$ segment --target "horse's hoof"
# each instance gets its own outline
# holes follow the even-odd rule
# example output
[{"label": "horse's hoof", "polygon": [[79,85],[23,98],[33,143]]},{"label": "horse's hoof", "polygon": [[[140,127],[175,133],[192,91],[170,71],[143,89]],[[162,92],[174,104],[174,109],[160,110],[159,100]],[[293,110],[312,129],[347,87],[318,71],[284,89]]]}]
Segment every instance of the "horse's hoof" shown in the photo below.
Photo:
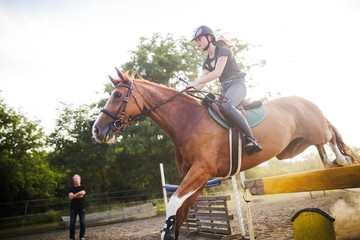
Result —
[{"label": "horse's hoof", "polygon": [[172,234],[173,233],[168,233],[166,234],[165,235],[164,240],[174,240],[174,238]]},{"label": "horse's hoof", "polygon": [[348,165],[353,165],[355,161],[355,159],[351,156],[345,156],[345,160],[347,161]]},{"label": "horse's hoof", "polygon": [[164,240],[178,240],[179,235],[179,231],[175,231],[175,238],[172,233],[173,232],[169,232],[167,236],[167,234],[165,234]]},{"label": "horse's hoof", "polygon": [[[177,240],[176,231],[174,231],[175,227],[175,215],[172,216],[170,216],[166,221],[166,226],[163,230],[161,238],[163,240]],[[175,232],[175,236],[174,234]]]}]

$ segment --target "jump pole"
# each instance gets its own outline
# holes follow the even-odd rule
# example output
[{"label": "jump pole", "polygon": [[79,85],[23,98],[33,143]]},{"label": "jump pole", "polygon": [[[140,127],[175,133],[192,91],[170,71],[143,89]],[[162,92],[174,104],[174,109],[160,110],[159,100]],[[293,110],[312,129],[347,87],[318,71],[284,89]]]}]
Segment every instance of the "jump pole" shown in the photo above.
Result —
[{"label": "jump pole", "polygon": [[360,188],[360,165],[353,165],[349,166],[345,166],[336,168],[318,170],[270,177],[245,181],[244,187],[249,190],[252,195],[262,195],[271,194],[288,193],[312,191],[329,190],[335,189],[356,188]]},{"label": "jump pole", "polygon": [[251,240],[254,240],[254,231],[252,223],[252,218],[251,213],[250,202],[252,201],[248,200],[248,193],[246,188],[245,187],[245,177],[244,172],[240,172],[240,176],[241,186],[243,194],[244,201],[246,205],[247,209],[247,218],[249,234]]},{"label": "jump pole", "polygon": [[165,187],[165,179],[164,172],[163,163],[160,163],[160,165],[161,179],[163,192],[164,200],[165,212],[167,212],[167,202],[168,204],[167,197],[167,193]]},{"label": "jump pole", "polygon": [[[254,240],[254,234],[251,215],[250,206],[250,201],[247,200],[248,196],[247,195],[247,191],[244,186],[245,178],[244,172],[240,172],[240,180],[244,201],[246,206],[247,214],[248,227],[249,231],[250,240]],[[232,176],[231,176],[233,188],[237,209],[238,218],[241,232],[241,235],[242,239],[247,239],[244,227],[240,202],[237,185],[236,180],[236,175]],[[229,151],[230,165],[232,162],[232,130],[230,127],[229,132]],[[241,165],[242,155],[241,157],[242,150],[240,147],[242,145],[240,136],[239,138],[239,150],[238,161],[241,167]]]},{"label": "jump pole", "polygon": [[[241,236],[242,236],[244,240],[246,235],[245,232],[241,207],[239,195],[236,180],[236,176],[231,176],[234,193],[237,209],[238,218],[241,232]],[[243,172],[240,172],[240,177],[243,194],[245,202],[247,209],[247,218],[249,229],[250,240],[254,240],[254,234],[251,216],[249,200],[248,202],[247,197],[247,192],[245,188],[244,187],[244,181],[245,177]],[[165,177],[164,172],[163,163],[160,163],[160,169],[162,186],[164,199],[165,208],[165,212],[167,209],[167,193],[165,181]]]},{"label": "jump pole", "polygon": [[244,238],[246,236],[244,226],[240,201],[237,185],[236,181],[236,177],[234,176],[231,177],[233,188],[234,194],[236,203],[238,219],[240,227],[241,232],[241,236]]}]

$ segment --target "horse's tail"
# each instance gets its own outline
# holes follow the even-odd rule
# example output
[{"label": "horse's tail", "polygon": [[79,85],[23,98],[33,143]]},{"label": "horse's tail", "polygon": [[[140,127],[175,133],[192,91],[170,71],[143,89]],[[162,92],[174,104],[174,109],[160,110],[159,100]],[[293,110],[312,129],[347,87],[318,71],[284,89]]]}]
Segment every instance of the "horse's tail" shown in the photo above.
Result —
[{"label": "horse's tail", "polygon": [[359,157],[355,154],[353,150],[345,144],[338,130],[327,120],[329,126],[333,134],[333,139],[331,140],[335,141],[335,142],[341,153],[342,154],[345,156],[349,156],[353,158],[355,162],[360,163],[360,161]]}]

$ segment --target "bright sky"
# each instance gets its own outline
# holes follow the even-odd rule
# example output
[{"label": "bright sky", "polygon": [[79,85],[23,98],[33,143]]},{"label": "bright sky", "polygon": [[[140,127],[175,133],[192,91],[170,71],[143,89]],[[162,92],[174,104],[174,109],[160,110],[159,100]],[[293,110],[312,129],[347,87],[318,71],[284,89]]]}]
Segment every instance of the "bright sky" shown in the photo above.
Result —
[{"label": "bright sky", "polygon": [[60,106],[60,101],[78,105],[96,100],[95,92],[103,90],[105,84],[109,81],[107,75],[115,75],[115,68],[129,60],[129,51],[135,50],[141,36],[152,37],[156,31],[163,34],[172,33],[177,37],[182,35],[190,38],[194,29],[203,24],[229,33],[228,37],[235,37],[247,43],[262,46],[246,54],[247,59],[265,59],[268,63],[263,69],[253,69],[252,77],[259,85],[257,90],[249,93],[249,97],[255,98],[260,97],[267,91],[281,91],[283,95],[296,95],[304,97],[316,103],[322,110],[327,118],[338,128],[347,144],[360,147],[358,136],[360,132],[358,102],[360,75],[360,1],[356,0],[246,0],[220,1],[208,0],[204,1],[184,0],[180,1],[166,0],[43,0],[0,0],[0,84],[1,95],[9,106],[20,109],[31,119],[35,118],[40,119],[46,133],[50,133],[58,115],[56,108]]}]

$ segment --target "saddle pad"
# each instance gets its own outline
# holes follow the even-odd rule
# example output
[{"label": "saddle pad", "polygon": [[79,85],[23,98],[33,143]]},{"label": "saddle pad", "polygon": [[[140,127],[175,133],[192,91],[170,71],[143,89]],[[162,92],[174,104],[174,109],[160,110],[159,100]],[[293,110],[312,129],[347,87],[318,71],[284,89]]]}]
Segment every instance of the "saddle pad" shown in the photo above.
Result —
[{"label": "saddle pad", "polygon": [[259,124],[264,120],[266,116],[266,112],[264,108],[263,107],[259,107],[259,108],[250,109],[245,111],[246,113],[246,119],[248,123],[251,128],[256,126]]},{"label": "saddle pad", "polygon": [[[246,110],[246,119],[248,123],[251,128],[256,126],[262,122],[265,118],[266,116],[266,112],[264,108],[262,107],[260,107],[258,108]],[[209,113],[213,119],[223,127],[228,130],[232,127],[220,117],[210,108],[208,108]]]}]

